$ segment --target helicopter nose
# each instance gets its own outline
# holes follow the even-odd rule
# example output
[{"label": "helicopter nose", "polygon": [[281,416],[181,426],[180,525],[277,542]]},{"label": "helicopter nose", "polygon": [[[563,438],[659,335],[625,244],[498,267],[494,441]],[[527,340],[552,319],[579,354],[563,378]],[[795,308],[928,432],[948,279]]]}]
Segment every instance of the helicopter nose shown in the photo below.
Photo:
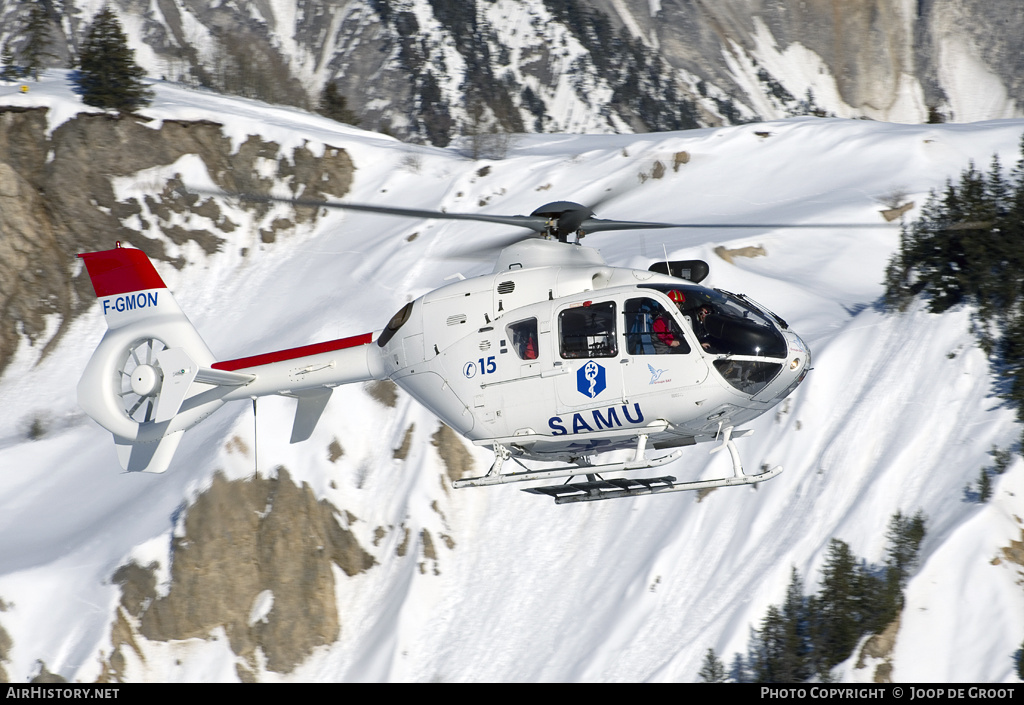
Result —
[{"label": "helicopter nose", "polygon": [[775,379],[754,397],[756,401],[776,403],[791,394],[803,381],[811,368],[811,352],[809,348],[800,337],[790,331],[786,331],[787,349],[788,354],[780,372]]},{"label": "helicopter nose", "polygon": [[796,333],[788,332],[788,339],[790,356],[787,371],[792,380],[785,390],[778,396],[779,400],[787,396],[801,384],[811,369],[811,351],[804,341]]}]

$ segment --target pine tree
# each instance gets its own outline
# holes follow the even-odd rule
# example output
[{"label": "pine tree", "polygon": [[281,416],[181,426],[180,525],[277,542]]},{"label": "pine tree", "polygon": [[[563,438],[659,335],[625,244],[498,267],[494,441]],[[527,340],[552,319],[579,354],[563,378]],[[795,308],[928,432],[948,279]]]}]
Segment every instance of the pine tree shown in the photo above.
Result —
[{"label": "pine tree", "polygon": [[920,510],[911,517],[903,515],[901,511],[897,511],[890,520],[887,535],[888,546],[886,563],[896,569],[900,577],[901,584],[905,586],[905,582],[911,570],[917,563],[917,555],[921,544],[926,534],[926,516]]},{"label": "pine tree", "polygon": [[803,594],[803,582],[795,566],[791,570],[791,578],[782,610],[783,624],[783,651],[779,674],[782,682],[804,682],[812,675],[811,662],[811,649],[807,608],[807,601]]},{"label": "pine tree", "polygon": [[879,633],[897,617],[903,606],[903,591],[925,535],[925,515],[919,511],[911,518],[897,511],[888,524],[885,567],[881,571],[856,558],[846,543],[837,539],[830,540],[819,592],[806,598],[803,594],[803,584],[798,571],[793,567],[783,606],[770,606],[758,629],[752,629],[746,662],[738,654],[733,677],[736,682],[764,682],[787,683],[804,682],[816,676],[827,683],[833,667],[850,657],[859,639],[866,634]]},{"label": "pine tree", "polygon": [[1022,641],[1021,648],[1018,650],[1016,658],[1016,669],[1017,675],[1020,680],[1024,681],[1024,641]]},{"label": "pine tree", "polygon": [[993,456],[994,462],[993,472],[997,475],[1002,475],[1008,468],[1012,461],[1013,453],[1009,449],[1005,450],[999,448],[994,444],[989,454]]},{"label": "pine tree", "polygon": [[701,682],[712,683],[722,683],[726,682],[726,674],[724,664],[718,659],[714,649],[709,648],[706,653],[702,666],[698,674]]},{"label": "pine tree", "polygon": [[910,291],[909,275],[911,269],[906,262],[907,242],[910,237],[906,225],[901,228],[900,240],[901,244],[886,267],[884,284],[883,303],[886,310],[891,311],[905,311],[913,297]]},{"label": "pine tree", "polygon": [[942,218],[931,234],[932,251],[928,262],[932,269],[929,284],[930,301],[928,309],[935,313],[941,313],[963,302],[967,295],[962,275],[967,271],[967,254],[965,248],[965,233],[961,230],[949,227],[959,222],[963,209],[958,188],[949,180],[942,200]]},{"label": "pine tree", "polygon": [[782,673],[785,644],[785,627],[782,615],[777,605],[770,605],[762,621],[760,630],[755,631],[750,658],[750,665],[755,683],[777,683],[786,682]]},{"label": "pine tree", "polygon": [[747,660],[752,680],[756,682],[789,683],[806,681],[813,673],[808,608],[808,599],[803,596],[803,583],[794,565],[791,572],[791,578],[783,606],[770,605],[759,629],[753,630]]},{"label": "pine tree", "polygon": [[51,41],[51,22],[44,5],[39,2],[26,2],[29,6],[29,12],[27,22],[24,29],[25,41],[20,53],[22,58],[24,75],[31,75],[35,81],[39,81],[39,73],[46,58],[58,58],[54,54],[48,51]]},{"label": "pine tree", "polygon": [[15,81],[21,76],[20,71],[16,63],[16,59],[8,41],[4,45],[2,51],[0,51],[0,80],[7,81]]},{"label": "pine tree", "polygon": [[871,598],[871,613],[866,625],[867,631],[880,634],[899,614],[903,606],[903,583],[900,571],[896,566],[889,564],[884,568],[881,578],[875,580],[874,589]]},{"label": "pine tree", "polygon": [[812,638],[820,676],[825,677],[833,667],[848,658],[861,634],[861,603],[860,576],[856,560],[847,543],[834,538],[830,540],[826,562],[822,570],[822,584],[814,604],[815,612],[812,627]]},{"label": "pine tree", "polygon": [[148,105],[152,98],[152,92],[141,82],[146,72],[134,62],[134,55],[115,15],[109,8],[104,7],[94,18],[78,57],[79,68],[77,83],[85,104],[96,107],[131,112]]},{"label": "pine tree", "polygon": [[887,533],[887,544],[885,566],[881,579],[875,578],[874,592],[866,601],[870,603],[870,614],[865,624],[865,631],[879,633],[899,615],[904,603],[903,594],[911,569],[916,565],[919,548],[925,534],[925,515],[919,510],[913,517],[905,516],[898,510],[890,520]]},{"label": "pine tree", "polygon": [[[1016,407],[1018,421],[1024,421],[1024,310],[1022,310],[1021,302],[1017,302],[1004,317],[1004,324],[999,349],[1005,369],[1002,374],[1009,379],[1009,390],[1006,395]],[[1024,446],[1024,436],[1022,436],[1022,446]]]},{"label": "pine tree", "polygon": [[916,295],[924,294],[930,312],[939,313],[963,302],[976,306],[972,323],[980,345],[1005,381],[1001,395],[1015,405],[1019,422],[1024,422],[1024,139],[1022,135],[1019,159],[1007,177],[998,158],[993,157],[988,174],[982,174],[971,163],[955,185],[951,180],[941,195],[931,194],[923,207],[921,217],[902,232],[899,248],[886,268],[884,303],[889,310],[903,310]]},{"label": "pine tree", "polygon": [[[886,271],[886,287],[885,300],[888,308],[903,310],[913,297],[923,292],[932,294],[942,276],[942,266],[946,259],[943,235],[948,219],[943,200],[933,191],[929,195],[922,207],[921,216],[902,231],[900,249],[895,254]],[[935,313],[939,307],[933,297],[929,308]]]},{"label": "pine tree", "polygon": [[988,473],[988,469],[984,467],[980,470],[978,485],[978,503],[986,503],[991,498],[992,490],[991,480]]},{"label": "pine tree", "polygon": [[326,85],[322,93],[318,113],[338,122],[358,126],[360,121],[354,112],[347,107],[347,98],[339,92],[336,84],[332,82]]},{"label": "pine tree", "polygon": [[1007,197],[1005,203],[1006,211],[1003,215],[1001,225],[1004,229],[1008,229],[1007,234],[1007,242],[1019,242],[1019,240],[1014,240],[1013,235],[1024,235],[1024,135],[1022,135],[1020,149],[1020,158],[1010,174]]},{"label": "pine tree", "polygon": [[744,683],[751,682],[749,671],[747,663],[742,654],[736,652],[731,666],[729,670],[729,678],[736,683]]}]

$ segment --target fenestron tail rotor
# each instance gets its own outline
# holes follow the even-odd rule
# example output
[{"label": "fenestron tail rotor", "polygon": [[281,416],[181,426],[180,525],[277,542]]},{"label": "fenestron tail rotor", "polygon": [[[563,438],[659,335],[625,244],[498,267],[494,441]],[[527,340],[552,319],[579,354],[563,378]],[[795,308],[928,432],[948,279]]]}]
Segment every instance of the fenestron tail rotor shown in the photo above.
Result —
[{"label": "fenestron tail rotor", "polygon": [[163,372],[157,360],[157,355],[168,347],[158,338],[148,338],[136,342],[128,348],[117,370],[119,388],[118,395],[122,399],[126,415],[137,423],[147,423],[153,420],[157,402],[163,378]]}]

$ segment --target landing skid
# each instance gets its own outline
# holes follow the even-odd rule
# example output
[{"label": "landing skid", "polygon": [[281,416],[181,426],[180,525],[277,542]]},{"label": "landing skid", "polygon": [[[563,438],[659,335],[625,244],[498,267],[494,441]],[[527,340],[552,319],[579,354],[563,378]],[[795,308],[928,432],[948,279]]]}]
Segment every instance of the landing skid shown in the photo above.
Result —
[{"label": "landing skid", "polygon": [[[755,475],[745,475],[733,437],[733,427],[728,427],[722,430],[722,444],[712,449],[711,453],[727,449],[732,460],[733,477],[679,483],[674,476],[650,478],[601,478],[599,473],[644,469],[664,465],[677,459],[682,454],[681,450],[650,460],[644,456],[648,435],[639,435],[634,458],[630,461],[597,465],[582,464],[545,470],[528,470],[521,472],[501,473],[504,462],[512,456],[506,447],[494,444],[495,460],[487,475],[453,481],[454,488],[486,486],[561,477],[587,476],[588,481],[530,488],[522,491],[550,496],[559,504],[703,489],[760,483],[781,473],[783,468],[778,466]],[[736,433],[737,437],[748,435],[748,431]]]},{"label": "landing skid", "polygon": [[640,479],[622,478],[605,480],[600,478],[592,481],[524,489],[523,491],[538,494],[542,494],[554,497],[556,504],[594,501],[632,496],[647,495],[759,483],[774,477],[782,472],[782,466],[778,466],[759,474],[692,482],[678,483],[673,476]]}]

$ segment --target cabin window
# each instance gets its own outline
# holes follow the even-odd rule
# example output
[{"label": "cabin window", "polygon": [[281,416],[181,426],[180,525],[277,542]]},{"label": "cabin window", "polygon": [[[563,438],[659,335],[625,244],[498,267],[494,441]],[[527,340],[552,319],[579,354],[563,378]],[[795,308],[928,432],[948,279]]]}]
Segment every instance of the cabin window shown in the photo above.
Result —
[{"label": "cabin window", "polygon": [[675,354],[690,353],[690,348],[675,318],[657,301],[646,297],[627,300],[624,310],[624,328],[627,351],[629,355]]},{"label": "cabin window", "polygon": [[612,357],[617,355],[615,316],[615,302],[606,302],[594,304],[587,303],[562,310],[559,315],[560,353],[563,358],[570,359]]},{"label": "cabin window", "polygon": [[774,379],[782,369],[782,365],[774,362],[763,361],[735,360],[726,358],[713,361],[715,368],[724,379],[737,389],[752,396],[758,393]]},{"label": "cabin window", "polygon": [[640,285],[668,293],[674,288],[684,295],[685,299],[680,308],[701,345],[708,353],[783,358],[787,355],[787,343],[778,327],[784,325],[779,318],[761,309],[748,299],[724,291],[689,285]]},{"label": "cabin window", "polygon": [[539,352],[538,343],[538,326],[536,318],[532,318],[510,324],[506,328],[508,336],[512,342],[512,346],[519,358],[525,360],[536,360]]}]

